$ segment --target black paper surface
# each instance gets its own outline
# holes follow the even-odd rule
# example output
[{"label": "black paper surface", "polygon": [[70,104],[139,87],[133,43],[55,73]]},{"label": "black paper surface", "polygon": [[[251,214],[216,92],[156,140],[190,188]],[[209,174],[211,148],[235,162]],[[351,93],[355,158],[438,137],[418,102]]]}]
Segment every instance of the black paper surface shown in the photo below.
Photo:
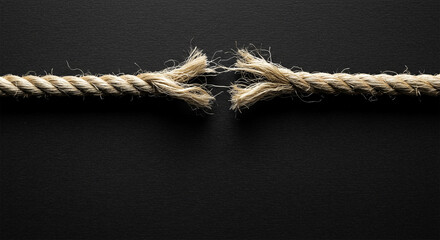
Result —
[{"label": "black paper surface", "polygon": [[[381,97],[373,101],[366,96],[311,96],[304,99],[285,97],[259,103],[240,113],[229,111],[229,95],[226,88],[214,88],[213,93],[221,92],[210,115],[193,110],[185,103],[168,98],[105,97],[29,99],[0,98],[0,239],[233,239],[363,238],[374,239],[439,238],[440,194],[440,98],[422,97]],[[183,61],[191,45],[201,47],[210,57],[218,50],[227,51],[253,43],[257,48],[271,49],[273,61],[287,67],[298,66],[307,71],[338,72],[365,73],[376,74],[385,71],[440,74],[440,3],[436,1],[357,1],[0,1],[0,75],[51,72],[57,75],[82,74],[66,65],[94,74],[135,72],[140,68],[155,72],[173,64],[168,59]],[[206,80],[217,85],[228,85],[241,77],[231,72]],[[230,65],[233,59],[222,63]],[[228,56],[225,52],[215,56]]]}]

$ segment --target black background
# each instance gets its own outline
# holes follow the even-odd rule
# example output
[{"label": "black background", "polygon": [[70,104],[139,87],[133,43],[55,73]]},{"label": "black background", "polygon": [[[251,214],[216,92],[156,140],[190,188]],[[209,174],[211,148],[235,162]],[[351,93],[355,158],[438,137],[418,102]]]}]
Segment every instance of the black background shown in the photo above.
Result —
[{"label": "black background", "polygon": [[[195,111],[181,101],[167,98],[79,98],[17,99],[5,98],[0,100],[0,215],[1,239],[78,239],[195,238],[199,239],[262,238],[439,238],[440,194],[440,103],[438,98],[383,97],[371,102],[363,97],[325,97],[318,103],[307,103],[295,98],[281,98],[259,103],[240,114],[229,110],[229,96],[225,88],[214,88],[213,93],[220,93],[211,115]],[[133,73],[139,69],[158,70],[165,68],[164,62],[170,59],[183,60],[191,45],[201,47],[210,57],[218,50],[229,50],[252,43],[267,50],[271,46],[273,61],[288,66],[300,66],[306,71],[338,72],[348,67],[350,72],[379,73],[384,70],[432,74],[440,72],[440,1],[435,1],[206,1],[1,1],[0,74],[24,74],[31,70],[38,74],[49,72],[59,75],[81,74],[68,68],[66,63],[91,73]],[[224,73],[207,81],[219,85],[228,85],[240,76]],[[321,96],[313,96],[305,100],[320,100]]]}]

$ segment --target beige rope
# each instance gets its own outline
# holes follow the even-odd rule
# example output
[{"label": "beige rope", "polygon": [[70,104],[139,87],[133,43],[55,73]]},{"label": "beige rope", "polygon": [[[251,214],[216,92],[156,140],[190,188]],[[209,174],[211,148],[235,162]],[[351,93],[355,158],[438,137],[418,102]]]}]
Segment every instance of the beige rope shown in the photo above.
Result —
[{"label": "beige rope", "polygon": [[[246,79],[247,85],[240,84],[232,85],[231,94],[231,109],[236,110],[244,107],[248,107],[261,100],[266,99],[285,94],[302,93],[307,94],[318,93],[335,95],[340,94],[392,95],[421,95],[440,96],[440,74],[434,75],[423,74],[419,75],[400,74],[396,75],[380,74],[376,75],[337,73],[333,74],[325,73],[312,73],[300,71],[296,72],[268,61],[261,57],[257,57],[246,50],[241,49],[237,51],[238,59],[233,70],[246,72],[254,75],[257,79]],[[257,81],[262,79],[266,81]]]},{"label": "beige rope", "polygon": [[75,96],[96,95],[94,96],[111,95],[124,95],[163,94],[186,101],[189,104],[198,108],[210,108],[214,98],[211,93],[199,84],[187,84],[187,82],[193,78],[209,73],[215,73],[215,70],[209,67],[209,63],[205,54],[195,48],[190,54],[187,60],[177,67],[169,68],[159,72],[146,72],[136,75],[111,75],[95,76],[91,75],[77,76],[65,76],[61,77],[52,75],[41,76],[28,75],[20,77],[15,75],[10,75],[0,76],[0,96],[42,96],[47,95],[64,96],[68,95]]}]

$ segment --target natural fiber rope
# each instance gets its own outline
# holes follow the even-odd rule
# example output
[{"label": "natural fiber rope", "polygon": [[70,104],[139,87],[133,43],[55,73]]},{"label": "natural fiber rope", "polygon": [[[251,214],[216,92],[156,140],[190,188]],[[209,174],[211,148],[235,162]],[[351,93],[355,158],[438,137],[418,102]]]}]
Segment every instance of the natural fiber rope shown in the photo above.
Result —
[{"label": "natural fiber rope", "polygon": [[376,75],[337,73],[333,74],[327,73],[312,73],[300,71],[295,72],[282,66],[268,61],[261,57],[257,57],[246,50],[241,49],[237,51],[238,59],[233,70],[246,72],[252,74],[257,78],[253,80],[266,80],[257,82],[247,79],[248,85],[238,84],[232,86],[231,93],[231,109],[236,110],[244,107],[248,107],[260,100],[266,99],[285,94],[301,93],[306,94],[318,93],[335,95],[340,94],[392,95],[422,95],[440,96],[440,74],[434,75],[423,74],[419,75],[400,74],[396,75],[380,74]]},{"label": "natural fiber rope", "polygon": [[146,72],[136,75],[109,75],[95,76],[91,75],[77,76],[65,76],[61,77],[52,75],[41,76],[28,75],[20,77],[15,75],[10,75],[0,76],[0,96],[42,96],[46,95],[65,96],[78,96],[93,95],[97,96],[108,95],[124,95],[163,94],[186,101],[189,104],[198,108],[210,108],[214,98],[209,91],[204,88],[199,84],[186,84],[189,80],[207,73],[215,73],[214,69],[210,68],[206,55],[194,48],[187,60],[177,67],[169,68],[159,72]]}]

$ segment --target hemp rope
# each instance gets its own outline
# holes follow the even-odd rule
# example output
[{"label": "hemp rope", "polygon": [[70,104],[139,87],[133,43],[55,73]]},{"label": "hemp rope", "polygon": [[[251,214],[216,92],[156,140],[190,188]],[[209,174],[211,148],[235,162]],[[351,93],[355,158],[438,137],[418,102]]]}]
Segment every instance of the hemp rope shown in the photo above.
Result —
[{"label": "hemp rope", "polygon": [[197,108],[210,108],[214,98],[209,91],[205,89],[202,85],[194,83],[188,85],[187,82],[193,78],[209,73],[216,73],[214,69],[209,67],[209,63],[205,54],[196,48],[194,48],[185,62],[175,67],[156,72],[146,72],[135,75],[109,75],[95,76],[91,75],[73,76],[65,76],[61,77],[52,75],[41,76],[28,75],[20,77],[15,75],[10,75],[0,76],[0,96],[21,96],[19,97],[52,95],[59,96],[82,96],[91,95],[95,96],[110,95],[133,95],[138,96],[146,94],[156,95],[163,94],[186,101],[189,104]]},{"label": "hemp rope", "polygon": [[236,84],[231,86],[231,109],[238,110],[244,107],[248,107],[261,100],[268,99],[281,95],[298,93],[311,94],[316,93],[337,95],[340,94],[348,94],[353,95],[357,94],[376,95],[421,95],[440,96],[440,74],[434,75],[421,74],[419,75],[399,74],[395,75],[383,74],[371,75],[367,74],[327,73],[312,73],[301,71],[295,72],[282,66],[266,60],[262,57],[258,57],[243,49],[237,50],[237,61],[234,67],[229,69],[235,71],[242,71],[254,75],[255,79],[244,78],[247,84]]}]

